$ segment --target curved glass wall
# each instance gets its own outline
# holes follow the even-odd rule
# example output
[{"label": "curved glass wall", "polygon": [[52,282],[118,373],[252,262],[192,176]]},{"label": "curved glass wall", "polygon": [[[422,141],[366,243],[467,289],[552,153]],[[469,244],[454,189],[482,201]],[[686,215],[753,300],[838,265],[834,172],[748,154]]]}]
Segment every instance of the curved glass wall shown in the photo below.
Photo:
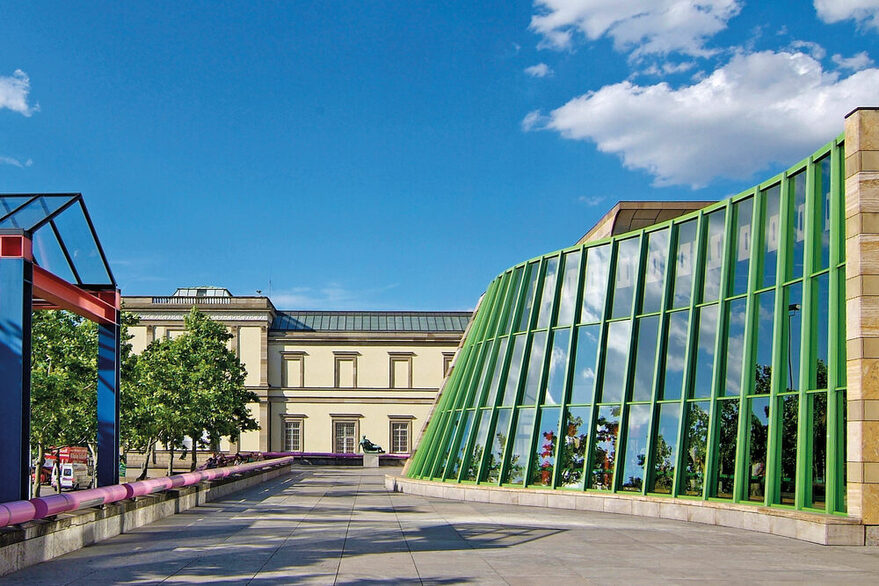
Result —
[{"label": "curved glass wall", "polygon": [[441,481],[719,500],[836,513],[845,513],[845,374],[843,137],[839,138],[787,171],[739,195],[674,220],[634,232],[545,255],[507,270],[489,285],[407,474],[412,477]]}]

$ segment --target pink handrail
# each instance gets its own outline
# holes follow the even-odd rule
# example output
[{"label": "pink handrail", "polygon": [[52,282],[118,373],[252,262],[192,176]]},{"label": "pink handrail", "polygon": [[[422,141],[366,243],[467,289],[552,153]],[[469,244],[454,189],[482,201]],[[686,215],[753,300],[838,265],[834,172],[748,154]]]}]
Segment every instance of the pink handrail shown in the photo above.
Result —
[{"label": "pink handrail", "polygon": [[293,463],[294,457],[288,456],[220,468],[209,469],[170,476],[53,495],[5,503],[0,504],[0,527],[10,526],[67,512],[107,504],[171,489],[193,485],[203,481],[222,479],[234,474],[267,468],[272,468]]}]

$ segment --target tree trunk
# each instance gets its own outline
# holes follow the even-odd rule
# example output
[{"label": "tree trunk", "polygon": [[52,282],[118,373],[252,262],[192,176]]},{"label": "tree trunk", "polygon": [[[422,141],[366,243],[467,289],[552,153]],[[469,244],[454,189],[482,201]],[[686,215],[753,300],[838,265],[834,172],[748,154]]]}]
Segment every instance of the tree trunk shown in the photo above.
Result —
[{"label": "tree trunk", "polygon": [[195,471],[197,467],[197,445],[194,434],[192,438],[191,458],[190,471]]},{"label": "tree trunk", "polygon": [[87,446],[89,450],[90,454],[92,458],[92,476],[90,486],[92,488],[96,488],[97,484],[98,454],[97,455],[96,445],[90,442],[87,442]]},{"label": "tree trunk", "polygon": [[169,476],[173,475],[174,448],[173,444],[168,446],[169,452],[169,461],[168,465],[167,474]]},{"label": "tree trunk", "polygon": [[146,479],[148,472],[148,468],[151,456],[154,452],[155,445],[155,441],[149,443],[141,469],[140,473],[136,480],[139,481]]},{"label": "tree trunk", "polygon": [[55,454],[55,468],[57,472],[57,479],[56,490],[57,494],[61,494],[62,490],[61,481],[61,472],[60,453],[60,449],[56,449]]},{"label": "tree trunk", "polygon": [[37,455],[36,464],[34,470],[34,476],[32,480],[32,492],[33,498],[39,497],[41,488],[40,481],[41,474],[44,462],[45,462],[45,454],[43,444],[37,444]]}]

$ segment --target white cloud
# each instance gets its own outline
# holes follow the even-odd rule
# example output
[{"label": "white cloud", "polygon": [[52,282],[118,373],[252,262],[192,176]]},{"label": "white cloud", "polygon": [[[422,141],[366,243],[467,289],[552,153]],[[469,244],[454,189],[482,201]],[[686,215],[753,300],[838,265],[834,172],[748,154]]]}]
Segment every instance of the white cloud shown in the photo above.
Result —
[{"label": "white cloud", "polygon": [[824,22],[829,24],[851,19],[855,20],[859,25],[879,29],[879,0],[814,0],[813,4],[819,18]]},{"label": "white cloud", "polygon": [[837,72],[825,71],[817,60],[803,53],[767,51],[733,56],[732,60],[697,83],[675,89],[666,82],[641,87],[628,81],[606,86],[573,99],[544,118],[539,111],[529,113],[522,127],[552,129],[569,139],[594,141],[600,151],[619,155],[627,168],[645,170],[654,176],[656,185],[689,184],[696,189],[719,177],[745,179],[774,162],[786,164],[797,160],[839,133],[845,113],[856,107],[875,103],[875,88],[879,87],[879,69],[865,69],[842,79]]},{"label": "white cloud", "polygon": [[583,204],[590,207],[594,207],[599,205],[607,199],[606,197],[602,196],[578,196],[578,201]]},{"label": "white cloud", "polygon": [[362,309],[369,304],[371,299],[386,291],[398,287],[397,283],[390,284],[383,287],[361,290],[352,290],[334,282],[320,287],[296,287],[285,291],[273,292],[270,297],[275,306],[280,309],[346,310],[353,309]]},{"label": "white cloud", "polygon": [[696,66],[696,63],[692,61],[685,61],[687,62],[676,63],[666,62],[661,65],[653,64],[641,71],[635,73],[638,75],[648,75],[661,76],[686,72]]},{"label": "white cloud", "polygon": [[632,52],[634,56],[654,53],[665,54],[677,52],[704,57],[713,53],[704,47],[707,39],[724,29],[729,19],[737,15],[743,5],[740,0],[535,0],[539,12],[532,16],[530,28],[543,37],[539,46],[557,49],[571,48],[575,33],[582,33],[589,41],[610,36],[617,51]]},{"label": "white cloud", "polygon": [[790,48],[799,51],[807,52],[809,54],[817,60],[825,59],[826,51],[822,46],[817,43],[808,41],[795,40],[790,43]]},{"label": "white cloud", "polygon": [[4,156],[0,156],[0,164],[4,164],[14,166],[19,168],[30,167],[33,163],[31,159],[27,159],[27,160],[23,162],[18,159],[11,157]]},{"label": "white cloud", "polygon": [[848,58],[845,58],[838,54],[834,54],[831,59],[839,68],[854,71],[859,71],[865,69],[874,63],[864,50]]},{"label": "white cloud", "polygon": [[542,78],[553,75],[554,71],[545,63],[541,63],[525,68],[524,72],[531,77]]},{"label": "white cloud", "polygon": [[538,110],[534,110],[526,115],[522,121],[521,124],[522,129],[526,132],[536,129],[541,129],[549,120]]},{"label": "white cloud", "polygon": [[28,103],[28,97],[30,90],[30,81],[28,75],[24,72],[20,70],[15,70],[11,77],[0,76],[0,109],[6,108],[28,117],[34,112],[39,110],[39,105],[31,106]]}]

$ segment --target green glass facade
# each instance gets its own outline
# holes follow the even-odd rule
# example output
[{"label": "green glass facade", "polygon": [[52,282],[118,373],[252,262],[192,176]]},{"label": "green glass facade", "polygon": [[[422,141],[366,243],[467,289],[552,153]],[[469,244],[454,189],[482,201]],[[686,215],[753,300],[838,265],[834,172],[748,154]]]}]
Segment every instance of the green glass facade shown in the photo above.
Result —
[{"label": "green glass facade", "polygon": [[409,477],[448,482],[667,496],[671,498],[722,500],[845,514],[845,297],[843,144],[841,136],[785,172],[734,197],[669,222],[545,255],[510,268],[490,283],[408,470]]}]

